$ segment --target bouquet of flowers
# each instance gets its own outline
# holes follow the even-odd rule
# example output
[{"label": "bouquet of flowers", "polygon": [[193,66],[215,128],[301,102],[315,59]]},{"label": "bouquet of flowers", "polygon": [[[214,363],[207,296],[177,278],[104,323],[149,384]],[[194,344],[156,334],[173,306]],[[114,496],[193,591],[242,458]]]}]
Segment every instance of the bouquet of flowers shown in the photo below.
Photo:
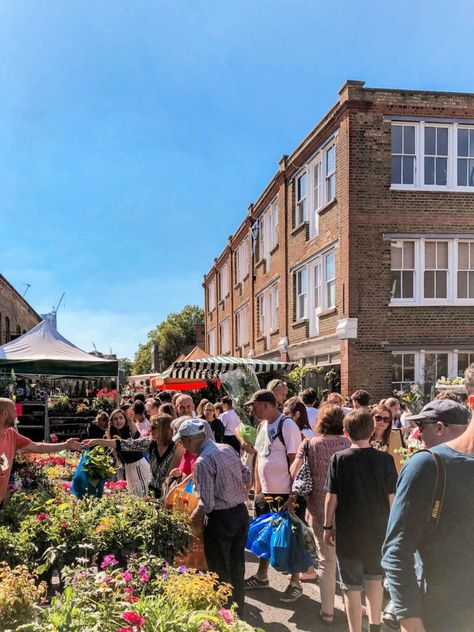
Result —
[{"label": "bouquet of flowers", "polygon": [[399,448],[393,451],[400,455],[400,463],[404,465],[416,452],[424,448],[423,442],[417,439],[410,438],[405,441],[405,446]]},{"label": "bouquet of flowers", "polygon": [[250,399],[254,392],[260,389],[259,383],[257,377],[253,368],[249,366],[243,366],[236,369],[220,375],[220,379],[223,387],[226,392],[234,401],[234,408],[242,422],[239,430],[244,441],[253,445],[256,438],[256,425],[254,417],[250,409],[243,405]]}]

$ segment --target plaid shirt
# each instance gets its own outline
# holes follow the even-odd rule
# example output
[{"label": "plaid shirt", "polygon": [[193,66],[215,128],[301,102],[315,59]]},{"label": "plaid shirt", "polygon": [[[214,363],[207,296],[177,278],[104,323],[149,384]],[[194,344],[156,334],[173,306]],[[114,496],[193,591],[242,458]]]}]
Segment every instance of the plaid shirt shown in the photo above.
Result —
[{"label": "plaid shirt", "polygon": [[243,485],[250,483],[250,472],[242,463],[235,449],[225,444],[217,444],[207,439],[201,444],[200,453],[195,463],[194,476],[194,482],[199,498],[199,503],[207,514],[215,510],[229,509],[245,502],[247,496]]}]

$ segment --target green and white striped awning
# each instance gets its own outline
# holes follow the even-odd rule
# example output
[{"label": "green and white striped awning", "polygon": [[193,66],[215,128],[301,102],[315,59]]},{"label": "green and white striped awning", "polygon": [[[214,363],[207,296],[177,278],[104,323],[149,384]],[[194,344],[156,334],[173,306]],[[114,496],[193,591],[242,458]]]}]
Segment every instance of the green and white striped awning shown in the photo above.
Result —
[{"label": "green and white striped awning", "polygon": [[264,373],[278,371],[290,371],[297,366],[295,363],[264,360],[239,358],[224,356],[218,356],[206,358],[175,362],[169,369],[162,373],[161,377],[166,378],[170,377],[184,379],[211,379],[217,377],[221,374],[243,367],[251,367],[257,373]]}]

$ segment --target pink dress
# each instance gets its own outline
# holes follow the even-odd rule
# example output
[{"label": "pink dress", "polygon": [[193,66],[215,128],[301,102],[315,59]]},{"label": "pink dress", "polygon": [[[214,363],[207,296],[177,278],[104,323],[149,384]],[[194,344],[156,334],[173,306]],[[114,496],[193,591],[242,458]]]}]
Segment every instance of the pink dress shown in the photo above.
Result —
[{"label": "pink dress", "polygon": [[[330,461],[333,454],[339,451],[350,447],[351,442],[342,436],[330,437],[322,435],[317,437],[310,439],[308,449],[308,459],[311,470],[313,482],[313,487],[312,491],[306,498],[307,508],[309,515],[309,523],[318,537],[322,539],[323,531],[322,527],[324,523],[324,503],[327,490],[325,485]],[[297,457],[303,458],[304,442],[298,450]]]}]

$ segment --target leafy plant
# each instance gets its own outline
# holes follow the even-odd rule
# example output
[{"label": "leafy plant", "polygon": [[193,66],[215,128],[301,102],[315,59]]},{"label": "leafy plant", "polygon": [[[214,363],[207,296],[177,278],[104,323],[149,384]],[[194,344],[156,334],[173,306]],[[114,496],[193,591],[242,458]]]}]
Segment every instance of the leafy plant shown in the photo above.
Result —
[{"label": "leafy plant", "polygon": [[0,562],[0,630],[17,629],[19,625],[26,623],[39,615],[39,606],[44,602],[46,595],[46,584],[43,582],[37,584],[35,575],[29,572],[25,566],[19,566],[12,568],[4,562]]},{"label": "leafy plant", "polygon": [[93,485],[98,483],[101,480],[109,480],[115,475],[116,471],[113,465],[113,461],[109,451],[105,448],[101,446],[96,446],[85,453],[85,455],[82,467],[87,476],[89,484]]}]

